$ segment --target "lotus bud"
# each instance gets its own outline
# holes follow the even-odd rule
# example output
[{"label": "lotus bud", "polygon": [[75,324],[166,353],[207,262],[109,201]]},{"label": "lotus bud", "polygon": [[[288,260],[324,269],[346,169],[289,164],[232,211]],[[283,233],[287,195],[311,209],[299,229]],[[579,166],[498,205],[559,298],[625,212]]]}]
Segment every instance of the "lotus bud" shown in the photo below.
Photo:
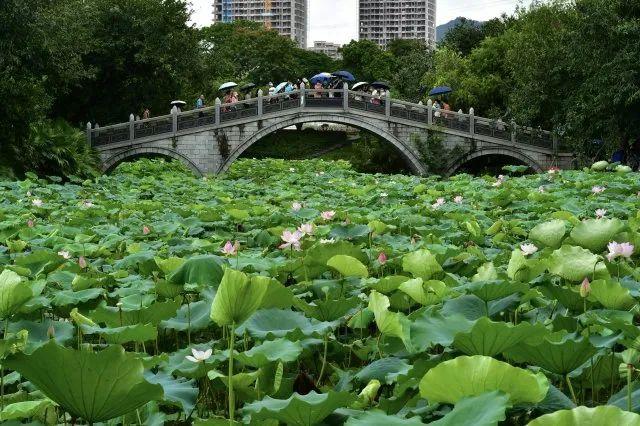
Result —
[{"label": "lotus bud", "polygon": [[580,296],[583,298],[587,298],[590,294],[591,290],[589,278],[585,278],[581,284],[580,289]]},{"label": "lotus bud", "polygon": [[388,259],[385,253],[381,251],[378,257],[378,262],[382,265],[386,264],[388,260]]},{"label": "lotus bud", "polygon": [[149,227],[145,225],[144,227],[143,225],[142,232],[143,230],[143,235],[147,235],[151,232]]},{"label": "lotus bud", "polygon": [[380,381],[376,379],[372,379],[367,385],[359,394],[359,398],[365,401],[370,404],[374,401],[377,396],[379,390],[381,385]]},{"label": "lotus bud", "polygon": [[53,326],[54,325],[50,325],[47,330],[47,335],[50,340],[55,338],[55,330]]},{"label": "lotus bud", "polygon": [[27,222],[27,226],[30,228],[33,228],[35,226],[35,222],[31,219],[30,218]]},{"label": "lotus bud", "polygon": [[84,256],[80,256],[78,261],[78,265],[83,269],[87,268],[87,262]]}]

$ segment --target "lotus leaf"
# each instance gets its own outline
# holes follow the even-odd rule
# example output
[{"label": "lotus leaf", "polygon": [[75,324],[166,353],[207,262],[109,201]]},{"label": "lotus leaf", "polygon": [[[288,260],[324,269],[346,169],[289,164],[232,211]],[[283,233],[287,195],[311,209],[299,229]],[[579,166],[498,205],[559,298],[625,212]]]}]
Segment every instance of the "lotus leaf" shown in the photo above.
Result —
[{"label": "lotus leaf", "polygon": [[529,422],[527,426],[554,426],[558,425],[567,426],[616,426],[627,425],[631,426],[640,425],[640,415],[624,411],[617,407],[609,406],[602,406],[591,408],[582,406],[571,410],[564,410],[542,416]]},{"label": "lotus leaf", "polygon": [[221,326],[226,325],[241,324],[246,320],[259,308],[268,289],[269,284],[269,280],[258,277],[249,277],[241,272],[230,269],[226,269],[221,281],[220,286],[213,301],[211,311],[211,319]]},{"label": "lotus leaf", "polygon": [[553,252],[549,261],[549,271],[569,281],[580,282],[586,277],[592,278],[600,260],[596,255],[585,249],[578,247],[565,245]]},{"label": "lotus leaf", "polygon": [[565,236],[567,230],[566,227],[566,221],[557,219],[541,223],[532,228],[529,234],[529,239],[542,246],[555,249],[559,248]]},{"label": "lotus leaf", "polygon": [[177,285],[194,284],[206,286],[212,286],[217,287],[223,278],[224,271],[221,266],[222,261],[218,256],[205,255],[193,257],[187,260],[171,274],[168,278],[170,282]]},{"label": "lotus leaf", "polygon": [[625,229],[624,223],[618,219],[589,219],[581,222],[574,227],[570,235],[571,239],[578,245],[595,253],[599,253],[606,249],[608,243],[614,240],[614,237]]},{"label": "lotus leaf", "polygon": [[0,413],[0,421],[6,421],[18,419],[25,419],[30,418],[40,413],[53,405],[52,401],[47,399],[42,400],[26,401],[13,403],[6,406]]},{"label": "lotus leaf", "polygon": [[465,397],[478,396],[486,392],[501,391],[508,394],[510,403],[535,403],[543,400],[548,391],[549,385],[547,378],[541,373],[535,374],[529,371],[518,368],[486,356],[477,355],[472,357],[462,356],[442,363],[427,372],[420,382],[420,395],[432,403],[442,402],[455,404]]},{"label": "lotus leaf", "polygon": [[347,255],[336,255],[328,260],[327,265],[340,273],[343,277],[357,277],[364,278],[368,277],[368,271],[365,265],[355,258]]},{"label": "lotus leaf", "polygon": [[540,323],[533,324],[527,323],[522,323],[515,326],[508,323],[498,322],[494,322],[485,317],[478,320],[470,331],[457,334],[453,342],[453,346],[457,349],[469,355],[479,355],[494,356],[500,354],[510,348],[518,345],[523,342],[530,342],[537,343],[549,331]]},{"label": "lotus leaf", "polygon": [[125,354],[121,346],[112,346],[100,352],[92,352],[85,350],[74,350],[61,347],[53,341],[35,350],[31,355],[17,354],[5,361],[6,366],[17,371],[51,399],[74,416],[82,418],[89,422],[105,421],[130,412],[152,400],[161,399],[163,394],[162,386],[148,383],[144,378],[142,362]]},{"label": "lotus leaf", "polygon": [[300,342],[292,342],[288,340],[280,338],[272,341],[266,341],[260,345],[256,346],[249,350],[239,354],[235,358],[242,363],[257,368],[262,367],[270,363],[279,361],[284,363],[293,362],[299,357],[303,349]]},{"label": "lotus leaf", "polygon": [[425,306],[436,304],[442,301],[449,292],[449,289],[443,281],[431,280],[425,282],[420,278],[416,278],[404,282],[399,286],[399,290],[405,293],[418,303]]},{"label": "lotus leaf", "polygon": [[374,425],[397,426],[417,426],[426,425],[420,419],[419,417],[415,417],[408,419],[404,419],[397,416],[389,415],[377,410],[373,410],[354,417],[350,417],[345,424],[345,426],[367,426]]},{"label": "lotus leaf", "polygon": [[403,257],[403,270],[410,273],[417,278],[421,278],[425,281],[442,272],[442,268],[433,254],[427,249],[416,251],[408,254]]},{"label": "lotus leaf", "polygon": [[591,295],[601,304],[607,309],[627,310],[636,304],[635,300],[630,294],[629,290],[621,285],[617,282],[610,280],[596,280],[591,283]]},{"label": "lotus leaf", "polygon": [[288,425],[295,426],[311,426],[319,423],[331,414],[338,408],[347,406],[356,399],[355,396],[347,392],[340,392],[330,391],[325,394],[313,392],[306,395],[300,395],[296,392],[289,398],[285,400],[280,400],[267,397],[261,401],[245,405],[243,412],[251,415],[252,421],[259,420],[275,419]]},{"label": "lotus leaf", "polygon": [[509,395],[498,391],[494,391],[472,397],[464,398],[458,401],[452,411],[439,420],[428,424],[434,426],[454,426],[463,425],[486,426],[497,426],[498,423],[506,419],[505,410],[511,406],[509,399]]},{"label": "lotus leaf", "polygon": [[12,271],[8,270],[4,270],[0,275],[0,319],[7,319],[18,311],[22,305],[26,303],[32,296],[32,291],[29,285],[21,279],[19,275]]}]

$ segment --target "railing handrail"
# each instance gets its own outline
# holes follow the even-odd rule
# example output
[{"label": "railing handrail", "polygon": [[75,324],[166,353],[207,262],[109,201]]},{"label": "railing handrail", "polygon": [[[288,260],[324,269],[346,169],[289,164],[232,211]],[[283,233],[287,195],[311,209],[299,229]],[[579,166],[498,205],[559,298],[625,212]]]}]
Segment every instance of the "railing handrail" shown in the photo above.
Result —
[{"label": "railing handrail", "polygon": [[[512,122],[475,116],[471,110],[469,114],[450,110],[434,109],[431,104],[415,103],[393,98],[389,95],[375,96],[370,93],[350,90],[346,88],[320,89],[310,87],[269,95],[259,91],[257,96],[231,103],[222,103],[217,98],[215,105],[184,111],[173,110],[170,114],[139,120],[131,120],[127,122],[96,128],[87,127],[87,133],[90,143],[103,132],[130,129],[130,140],[150,136],[176,133],[187,129],[213,125],[218,126],[223,122],[225,126],[230,122],[282,111],[294,111],[306,108],[332,108],[359,111],[369,111],[376,115],[393,119],[404,119],[421,122],[430,126],[471,134],[472,138],[478,136],[492,136],[518,143],[518,135],[530,135],[548,144],[548,138],[556,141],[553,132],[534,127],[520,126]],[[134,129],[142,125],[159,122],[172,122],[171,129],[161,127],[159,133],[145,133],[137,138]],[[119,141],[122,135],[107,137],[107,144],[114,140]],[[284,101],[290,99],[299,101],[298,105],[294,104],[285,106]],[[192,119],[203,114],[210,118],[194,122]],[[190,124],[183,128],[184,121],[179,118],[190,118]],[[362,102],[370,103],[377,106],[362,108]],[[333,100],[323,105],[317,100],[326,101],[329,97]],[[343,97],[341,106],[336,107],[336,101]],[[280,109],[273,110],[274,100],[276,105],[281,104]],[[361,102],[351,107],[350,102]],[[230,115],[230,112],[240,113],[236,116]],[[476,125],[483,126],[478,128],[479,134],[475,130]],[[332,93],[341,95],[331,98]],[[509,139],[505,138],[505,133],[510,134]],[[487,125],[492,129],[488,134]],[[302,101],[305,97],[310,102]],[[215,121],[211,118],[215,113]],[[316,97],[317,93],[323,96]]]}]

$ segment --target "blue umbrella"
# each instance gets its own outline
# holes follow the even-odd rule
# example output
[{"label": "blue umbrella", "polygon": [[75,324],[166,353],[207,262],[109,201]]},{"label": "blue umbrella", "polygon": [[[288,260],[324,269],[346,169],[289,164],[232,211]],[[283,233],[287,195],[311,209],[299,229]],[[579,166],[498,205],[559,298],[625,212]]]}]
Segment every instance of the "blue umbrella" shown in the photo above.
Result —
[{"label": "blue umbrella", "polygon": [[350,72],[342,70],[341,71],[337,71],[333,73],[333,75],[347,81],[351,82],[356,80],[354,76]]},{"label": "blue umbrella", "polygon": [[311,78],[310,80],[311,84],[315,84],[314,85],[318,82],[324,83],[334,77],[332,74],[325,72],[318,74]]},{"label": "blue umbrella", "polygon": [[453,91],[450,87],[444,86],[440,86],[433,89],[429,92],[429,96],[435,96],[447,94],[452,93]]}]

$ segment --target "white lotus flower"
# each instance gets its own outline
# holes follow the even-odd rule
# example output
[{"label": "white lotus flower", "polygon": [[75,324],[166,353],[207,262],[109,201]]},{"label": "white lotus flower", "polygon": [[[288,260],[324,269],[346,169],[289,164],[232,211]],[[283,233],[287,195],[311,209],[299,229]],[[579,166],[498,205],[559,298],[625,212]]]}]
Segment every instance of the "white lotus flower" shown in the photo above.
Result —
[{"label": "white lotus flower", "polygon": [[301,251],[301,240],[304,236],[304,234],[297,230],[293,232],[286,230],[282,234],[281,239],[285,242],[278,248],[285,249],[291,247],[297,251]]},{"label": "white lotus flower", "polygon": [[61,250],[63,251],[59,251],[57,254],[67,260],[71,258],[71,254],[67,251]]},{"label": "white lotus flower", "polygon": [[605,209],[597,209],[595,212],[596,217],[597,219],[601,219],[604,218],[607,213],[607,210]]},{"label": "white lotus flower", "polygon": [[36,207],[41,207],[43,205],[43,201],[39,199],[33,199],[32,201],[32,205]]},{"label": "white lotus flower", "polygon": [[538,191],[540,193],[545,193],[545,187],[543,186],[539,186]]},{"label": "white lotus flower", "polygon": [[444,205],[446,202],[444,198],[438,198],[436,201],[436,203],[432,204],[432,208],[436,209]]},{"label": "white lotus flower", "polygon": [[294,202],[292,205],[292,210],[296,212],[301,210],[302,208],[302,204],[298,202]]},{"label": "white lotus flower", "polygon": [[323,219],[327,221],[332,220],[336,214],[335,211],[325,211],[321,213],[322,220]]},{"label": "white lotus flower", "polygon": [[599,194],[605,191],[606,188],[605,188],[601,186],[593,186],[592,189],[592,193],[597,194]]},{"label": "white lotus flower", "polygon": [[193,356],[186,356],[185,358],[190,361],[196,363],[204,362],[209,359],[212,355],[212,349],[209,349],[205,351],[200,351],[194,348],[193,347],[192,352]]},{"label": "white lotus flower", "polygon": [[464,199],[462,196],[459,195],[454,198],[454,203],[458,204],[462,204],[462,203]]},{"label": "white lotus flower", "polygon": [[314,231],[314,225],[311,223],[304,223],[306,224],[302,224],[298,227],[298,231],[304,235],[313,235]]},{"label": "white lotus flower", "polygon": [[332,239],[321,239],[320,242],[322,244],[331,244],[335,242],[335,239],[331,238]]},{"label": "white lotus flower", "polygon": [[89,208],[94,207],[94,204],[90,201],[84,201],[83,204],[83,206]]},{"label": "white lotus flower", "polygon": [[533,254],[537,252],[538,251],[538,247],[533,244],[521,244],[520,248],[524,256],[528,256]]},{"label": "white lotus flower", "polygon": [[387,196],[389,195],[385,192],[381,192],[383,193],[380,193],[380,197],[383,198],[389,197]]}]

